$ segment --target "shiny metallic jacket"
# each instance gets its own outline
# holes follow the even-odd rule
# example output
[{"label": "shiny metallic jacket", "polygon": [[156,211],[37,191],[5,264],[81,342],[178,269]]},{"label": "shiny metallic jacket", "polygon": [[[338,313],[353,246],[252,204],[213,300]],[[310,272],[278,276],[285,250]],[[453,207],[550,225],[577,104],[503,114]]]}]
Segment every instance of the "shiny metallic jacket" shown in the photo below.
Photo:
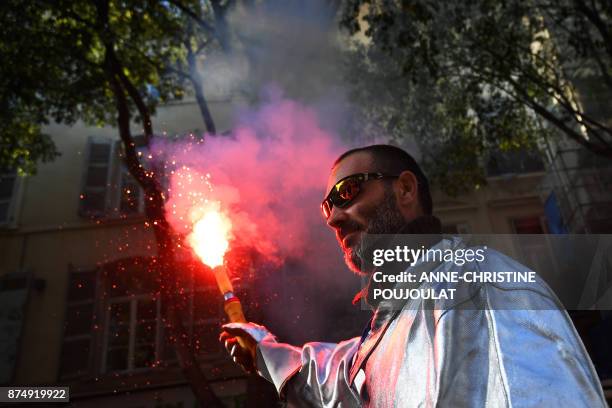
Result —
[{"label": "shiny metallic jacket", "polygon": [[[337,344],[316,342],[306,344],[301,348],[277,342],[271,334],[258,343],[258,372],[272,382],[289,407],[607,407],[596,372],[570,319],[557,299],[544,282],[529,285],[507,284],[459,285],[458,294],[452,302],[419,300],[408,301],[399,311],[387,302],[381,302],[375,311],[366,339],[354,338]],[[458,268],[453,265],[453,270],[512,271],[525,271],[529,269],[498,252],[489,249],[483,262]],[[452,248],[462,244],[457,240],[442,240],[436,247]],[[447,262],[431,266],[431,271],[450,267]]]}]

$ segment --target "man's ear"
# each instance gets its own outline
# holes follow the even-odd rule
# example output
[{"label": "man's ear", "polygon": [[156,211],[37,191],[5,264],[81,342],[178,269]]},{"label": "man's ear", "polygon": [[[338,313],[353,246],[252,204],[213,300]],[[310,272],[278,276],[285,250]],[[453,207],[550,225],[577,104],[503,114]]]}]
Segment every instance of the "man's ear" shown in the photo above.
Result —
[{"label": "man's ear", "polygon": [[410,171],[406,170],[401,173],[398,178],[397,189],[398,187],[398,204],[403,207],[410,207],[414,206],[417,202],[418,188],[418,184],[416,176]]}]

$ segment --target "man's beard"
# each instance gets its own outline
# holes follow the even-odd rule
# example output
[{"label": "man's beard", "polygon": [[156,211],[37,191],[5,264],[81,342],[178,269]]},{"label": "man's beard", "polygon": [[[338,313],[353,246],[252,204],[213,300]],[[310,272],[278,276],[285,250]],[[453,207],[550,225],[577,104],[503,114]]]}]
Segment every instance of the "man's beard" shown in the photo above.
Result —
[{"label": "man's beard", "polygon": [[[401,213],[397,205],[396,198],[392,188],[386,186],[383,200],[376,210],[368,224],[366,230],[366,234],[395,234],[400,232],[405,228],[407,221]],[[366,239],[363,235],[359,241],[350,247],[344,249],[344,254],[345,262],[350,269],[356,273],[362,275],[368,275],[367,266],[367,260],[372,258],[373,243]]]}]

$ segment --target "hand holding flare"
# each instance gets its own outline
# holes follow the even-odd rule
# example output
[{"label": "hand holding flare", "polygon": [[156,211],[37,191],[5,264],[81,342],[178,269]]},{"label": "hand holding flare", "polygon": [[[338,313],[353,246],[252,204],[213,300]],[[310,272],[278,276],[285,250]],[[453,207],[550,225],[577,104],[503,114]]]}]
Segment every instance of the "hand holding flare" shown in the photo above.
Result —
[{"label": "hand holding flare", "polygon": [[[231,221],[220,210],[218,203],[211,203],[207,206],[195,208],[191,212],[190,217],[193,224],[193,231],[187,238],[189,243],[202,262],[212,268],[219,289],[225,300],[224,309],[231,323],[247,323],[242,308],[241,303],[234,293],[233,287],[223,264],[223,258],[229,246],[229,239],[231,232]],[[254,367],[256,348],[256,342],[249,336],[239,336],[233,337],[224,331],[220,339],[226,342],[226,347],[231,348],[235,347],[237,342],[243,351],[241,361],[237,361],[248,371],[252,371]],[[228,350],[236,361],[235,353]]]}]

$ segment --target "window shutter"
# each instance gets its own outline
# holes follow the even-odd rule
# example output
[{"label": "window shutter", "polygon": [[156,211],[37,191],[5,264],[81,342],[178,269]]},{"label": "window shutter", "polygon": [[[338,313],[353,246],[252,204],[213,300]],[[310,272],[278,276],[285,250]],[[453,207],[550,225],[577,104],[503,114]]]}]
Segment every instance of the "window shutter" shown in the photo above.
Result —
[{"label": "window shutter", "polygon": [[82,191],[80,198],[79,214],[85,217],[100,217],[104,215],[107,207],[107,201],[109,180],[111,169],[111,162],[112,144],[110,139],[97,137],[89,137],[87,147],[87,158]]},{"label": "window shutter", "polygon": [[[124,151],[122,147],[119,143],[118,148],[119,155],[121,159],[118,166],[119,171],[117,184],[118,188],[115,194],[114,206],[120,216],[124,217],[144,214],[144,192],[138,183],[131,175],[125,163]],[[135,136],[134,141],[141,164],[148,169],[148,165],[146,157],[147,150],[143,145],[145,139],[141,136]]]},{"label": "window shutter", "polygon": [[128,215],[142,213],[143,201],[142,197],[143,193],[141,187],[131,175],[126,168],[122,170],[121,177],[121,186],[119,208],[121,215]]}]

